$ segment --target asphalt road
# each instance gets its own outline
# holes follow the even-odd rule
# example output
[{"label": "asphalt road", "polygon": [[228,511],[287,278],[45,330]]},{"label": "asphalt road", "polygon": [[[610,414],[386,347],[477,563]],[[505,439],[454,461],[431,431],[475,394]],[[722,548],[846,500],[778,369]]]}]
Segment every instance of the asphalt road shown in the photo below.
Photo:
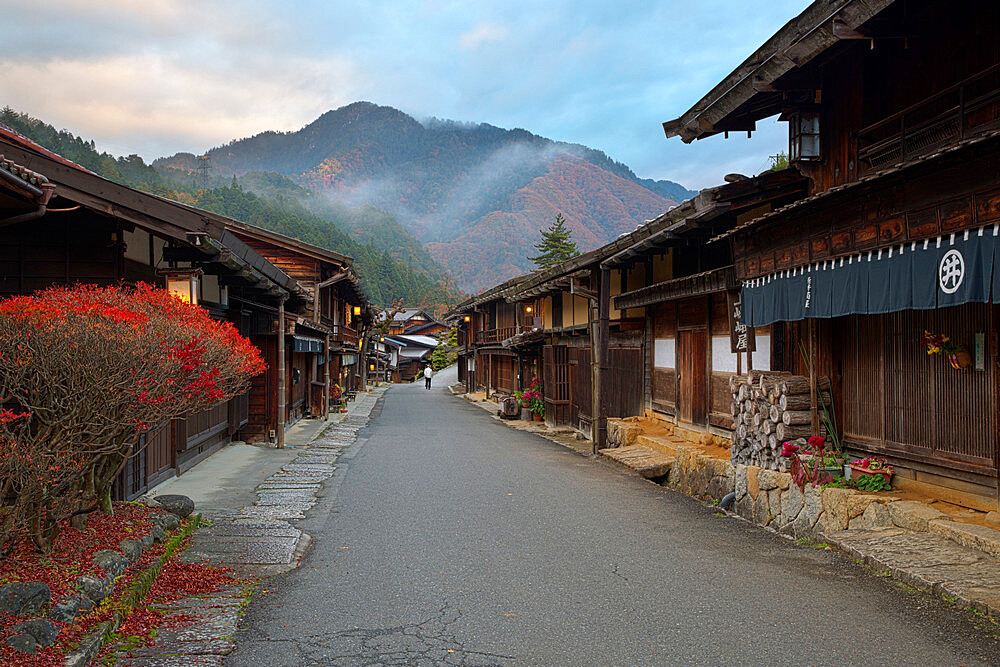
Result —
[{"label": "asphalt road", "polygon": [[391,388],[360,440],[342,455],[339,468],[309,518],[299,524],[314,540],[300,569],[266,582],[243,618],[235,649],[225,665],[516,664],[541,665],[825,665],[953,665],[1000,664],[1000,646],[994,626],[932,597],[893,584],[835,552],[800,545],[718,513],[713,508],[532,435],[506,428],[479,408],[447,395],[440,376],[430,392],[421,383]]}]

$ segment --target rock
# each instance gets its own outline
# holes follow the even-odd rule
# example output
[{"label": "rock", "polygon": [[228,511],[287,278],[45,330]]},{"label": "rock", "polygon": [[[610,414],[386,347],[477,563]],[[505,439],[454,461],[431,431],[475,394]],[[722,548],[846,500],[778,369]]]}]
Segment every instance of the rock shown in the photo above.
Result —
[{"label": "rock", "polygon": [[928,522],[934,519],[948,519],[947,515],[922,502],[916,501],[897,501],[888,504],[888,509],[893,522],[897,527],[920,532],[928,532]]},{"label": "rock", "polygon": [[143,548],[140,542],[136,540],[122,540],[119,544],[119,548],[121,553],[129,563],[136,562],[142,554]]},{"label": "rock", "polygon": [[20,652],[24,653],[35,654],[37,650],[36,646],[36,642],[33,636],[26,634],[20,634],[8,637],[5,642],[9,646]]},{"label": "rock", "polygon": [[890,527],[894,525],[886,504],[872,501],[860,516],[849,519],[848,528],[853,530],[858,529],[863,530],[867,530]]},{"label": "rock", "polygon": [[822,498],[824,510],[826,514],[824,529],[828,531],[838,531],[847,529],[849,520],[848,505],[848,499],[852,494],[850,490],[839,488],[828,488],[822,490]]},{"label": "rock", "polygon": [[747,520],[753,520],[754,512],[754,501],[748,494],[736,501],[735,508],[737,515]]},{"label": "rock", "polygon": [[782,496],[782,502],[781,511],[783,519],[789,523],[793,522],[800,512],[804,504],[804,495],[797,485],[791,483],[789,488]]},{"label": "rock", "polygon": [[748,494],[747,466],[743,465],[736,466],[736,474],[735,491],[737,499],[741,499]]},{"label": "rock", "polygon": [[985,518],[985,522],[995,525],[1000,526],[1000,511],[994,510],[989,512],[988,512]]},{"label": "rock", "polygon": [[93,562],[112,578],[116,578],[124,574],[128,567],[128,562],[125,557],[118,553],[110,550],[100,550],[93,555]]},{"label": "rock", "polygon": [[777,488],[778,484],[776,472],[768,469],[761,469],[757,475],[757,483],[760,490],[767,491]]},{"label": "rock", "polygon": [[770,513],[774,518],[774,520],[778,520],[781,515],[781,490],[777,488],[767,491],[769,509]]},{"label": "rock", "polygon": [[776,472],[776,482],[779,489],[783,490],[787,490],[791,483],[791,476],[789,473],[781,472]]},{"label": "rock", "polygon": [[27,634],[33,637],[36,643],[42,647],[46,647],[52,644],[56,639],[59,633],[58,627],[50,620],[42,618],[38,618],[17,624],[12,628],[16,633]]},{"label": "rock", "polygon": [[159,502],[154,498],[144,495],[136,501],[147,507],[155,509],[160,509],[161,507]]},{"label": "rock", "polygon": [[65,623],[72,623],[76,618],[85,614],[91,610],[94,606],[94,601],[85,594],[81,594],[69,598],[63,602],[52,607],[47,616],[57,621]]},{"label": "rock", "polygon": [[161,507],[180,518],[185,518],[193,512],[195,507],[194,503],[189,497],[176,494],[159,495],[155,498]]},{"label": "rock", "polygon": [[150,536],[155,542],[160,543],[165,540],[166,534],[162,526],[158,525],[153,525],[151,529]]},{"label": "rock", "polygon": [[153,546],[154,542],[154,537],[150,534],[148,534],[143,536],[138,540],[144,550],[146,550]]},{"label": "rock", "polygon": [[20,616],[33,614],[51,601],[51,591],[46,584],[39,582],[14,582],[0,586],[0,610],[5,611],[11,614]]},{"label": "rock", "polygon": [[754,503],[754,513],[753,520],[757,525],[766,526],[770,522],[771,518],[768,502],[767,493],[758,493],[757,497]]},{"label": "rock", "polygon": [[760,489],[758,481],[759,475],[761,468],[757,466],[747,466],[747,487],[749,495],[755,500],[758,496]]},{"label": "rock", "polygon": [[111,578],[103,579],[92,576],[84,575],[76,578],[76,584],[91,601],[99,602],[109,595],[113,589],[113,582]]},{"label": "rock", "polygon": [[153,522],[165,531],[171,531],[175,529],[179,526],[179,519],[175,514],[169,513],[171,514],[158,514],[152,517]]}]

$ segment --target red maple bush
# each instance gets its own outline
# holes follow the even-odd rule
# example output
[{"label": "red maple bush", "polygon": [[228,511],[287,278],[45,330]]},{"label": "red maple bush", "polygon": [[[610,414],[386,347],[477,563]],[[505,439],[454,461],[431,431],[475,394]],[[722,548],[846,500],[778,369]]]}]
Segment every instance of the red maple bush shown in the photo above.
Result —
[{"label": "red maple bush", "polygon": [[144,431],[171,418],[178,418],[206,409],[247,390],[251,377],[266,369],[259,352],[227,322],[214,321],[203,308],[186,303],[168,291],[141,284],[137,287],[56,287],[31,295],[0,301],[0,408],[0,518],[0,555],[8,551],[22,539],[29,538],[40,552],[50,548],[60,521],[101,508],[110,511],[110,486]]}]

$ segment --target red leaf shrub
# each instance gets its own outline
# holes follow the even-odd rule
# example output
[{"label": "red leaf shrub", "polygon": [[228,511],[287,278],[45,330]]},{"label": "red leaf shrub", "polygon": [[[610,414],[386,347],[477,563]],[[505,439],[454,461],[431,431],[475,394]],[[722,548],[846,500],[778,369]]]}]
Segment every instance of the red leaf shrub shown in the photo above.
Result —
[{"label": "red leaf shrub", "polygon": [[41,552],[50,549],[60,521],[76,513],[92,511],[101,503],[110,511],[109,486],[131,452],[142,431],[160,423],[206,409],[248,389],[250,378],[266,368],[259,352],[227,322],[214,321],[204,309],[184,302],[168,291],[141,284],[137,288],[81,286],[52,288],[38,293],[0,301],[0,403],[12,410],[0,417],[0,503],[0,555],[27,536]]}]

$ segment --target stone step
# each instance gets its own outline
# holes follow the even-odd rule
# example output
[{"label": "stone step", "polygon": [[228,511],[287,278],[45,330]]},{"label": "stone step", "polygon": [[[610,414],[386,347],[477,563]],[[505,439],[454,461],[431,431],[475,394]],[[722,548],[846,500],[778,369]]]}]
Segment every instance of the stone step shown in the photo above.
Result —
[{"label": "stone step", "polygon": [[674,458],[663,453],[643,446],[634,445],[623,447],[598,450],[599,454],[617,463],[633,470],[645,478],[650,479],[664,476],[669,472],[675,460]]},{"label": "stone step", "polygon": [[937,534],[944,536],[964,547],[978,550],[996,558],[1000,558],[1000,531],[982,525],[962,523],[956,521],[939,519],[933,519],[928,522],[928,531]]},{"label": "stone step", "polygon": [[686,444],[682,439],[671,436],[664,436],[656,437],[644,435],[639,435],[636,439],[635,444],[661,453],[674,458],[676,451],[677,444],[681,445]]}]

